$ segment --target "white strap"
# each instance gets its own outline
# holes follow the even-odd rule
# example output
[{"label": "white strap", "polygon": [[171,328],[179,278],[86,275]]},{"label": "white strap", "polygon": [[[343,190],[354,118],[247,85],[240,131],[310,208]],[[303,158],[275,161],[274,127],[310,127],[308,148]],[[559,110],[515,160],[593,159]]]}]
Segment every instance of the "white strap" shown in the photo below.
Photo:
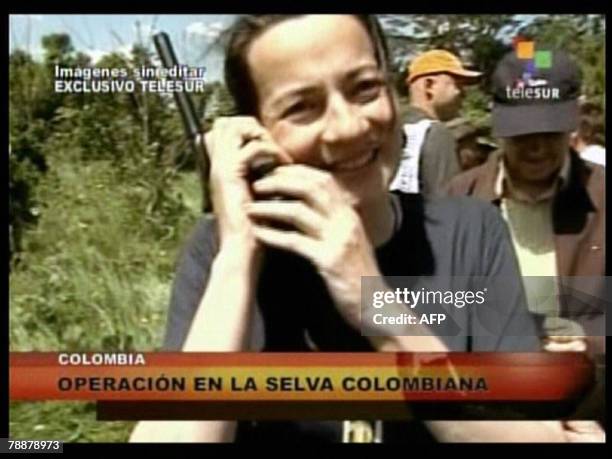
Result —
[{"label": "white strap", "polygon": [[419,166],[422,147],[428,130],[435,121],[430,119],[423,119],[416,123],[408,123],[403,126],[406,137],[406,143],[402,152],[402,155],[397,173],[390,186],[391,191],[397,190],[406,193],[419,193],[420,189],[419,182]]}]

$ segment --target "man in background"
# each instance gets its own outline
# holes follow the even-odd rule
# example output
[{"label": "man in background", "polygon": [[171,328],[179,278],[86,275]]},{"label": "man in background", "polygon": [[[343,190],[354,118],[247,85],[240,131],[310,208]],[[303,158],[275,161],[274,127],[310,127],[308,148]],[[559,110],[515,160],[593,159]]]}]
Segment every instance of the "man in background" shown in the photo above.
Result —
[{"label": "man in background", "polygon": [[584,103],[580,107],[581,114],[577,130],[571,135],[571,145],[580,155],[584,159],[593,163],[601,165],[605,167],[605,149],[603,145],[605,144],[605,131],[603,118],[603,114],[598,110],[591,107],[591,104]]},{"label": "man in background", "polygon": [[490,130],[487,126],[477,126],[465,118],[460,117],[447,122],[446,125],[451,131],[457,144],[457,149],[456,151],[461,171],[465,171],[483,164],[488,158],[490,154],[499,147],[489,138]]},{"label": "man in background", "polygon": [[492,155],[486,163],[454,178],[447,189],[451,195],[468,195],[488,201],[498,206],[508,225],[525,285],[528,304],[531,311],[542,319],[544,332],[543,340],[544,348],[549,351],[587,351],[597,364],[597,381],[598,385],[578,411],[605,424],[603,391],[605,370],[605,350],[603,310],[592,323],[585,320],[585,314],[568,309],[567,300],[560,298],[569,282],[578,282],[579,275],[602,283],[605,275],[605,232],[605,173],[601,166],[585,161],[569,146],[570,135],[578,126],[578,97],[581,83],[577,66],[564,53],[555,51],[541,69],[530,67],[512,51],[500,61],[493,76],[493,136],[500,138],[501,150]]},{"label": "man in background", "polygon": [[410,106],[406,115],[404,128],[405,144],[402,159],[396,176],[389,189],[407,193],[420,193],[424,195],[440,195],[448,180],[461,171],[457,155],[457,143],[452,133],[443,123],[458,116],[464,96],[464,86],[478,83],[481,73],[465,69],[458,57],[446,50],[431,50],[416,57],[409,66],[406,82],[410,95]]}]

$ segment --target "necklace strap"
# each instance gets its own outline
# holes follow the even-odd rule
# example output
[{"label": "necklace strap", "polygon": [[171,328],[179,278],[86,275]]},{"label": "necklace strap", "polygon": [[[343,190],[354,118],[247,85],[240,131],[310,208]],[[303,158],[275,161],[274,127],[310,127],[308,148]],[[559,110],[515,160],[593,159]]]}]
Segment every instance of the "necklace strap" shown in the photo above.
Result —
[{"label": "necklace strap", "polygon": [[394,220],[393,229],[393,234],[396,234],[400,229],[402,225],[403,218],[403,214],[400,199],[395,193],[390,193],[391,206]]}]

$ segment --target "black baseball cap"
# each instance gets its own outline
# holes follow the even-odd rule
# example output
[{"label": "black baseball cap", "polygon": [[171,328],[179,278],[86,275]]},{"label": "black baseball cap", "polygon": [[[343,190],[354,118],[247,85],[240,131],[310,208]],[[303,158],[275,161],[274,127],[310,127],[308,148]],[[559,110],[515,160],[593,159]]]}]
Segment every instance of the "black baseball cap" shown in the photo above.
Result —
[{"label": "black baseball cap", "polygon": [[562,51],[535,50],[535,42],[527,42],[521,49],[517,48],[504,56],[497,66],[492,79],[494,103],[492,117],[493,135],[497,137],[510,137],[541,132],[571,132],[577,128],[578,118],[578,98],[580,94],[581,81],[579,67]]}]

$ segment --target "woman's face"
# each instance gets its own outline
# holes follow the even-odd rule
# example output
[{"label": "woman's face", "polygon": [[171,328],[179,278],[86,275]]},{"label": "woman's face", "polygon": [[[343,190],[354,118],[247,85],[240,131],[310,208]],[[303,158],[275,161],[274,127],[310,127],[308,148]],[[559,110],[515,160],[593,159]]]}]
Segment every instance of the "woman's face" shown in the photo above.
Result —
[{"label": "woman's face", "polygon": [[365,29],[356,18],[349,16],[312,15],[287,20],[271,27],[252,43],[247,56],[252,78],[258,95],[260,120],[275,140],[296,162],[327,170],[333,174],[346,192],[352,206],[358,208],[380,199],[385,194],[399,159],[399,132],[393,104],[384,75],[377,63],[373,45]]}]

